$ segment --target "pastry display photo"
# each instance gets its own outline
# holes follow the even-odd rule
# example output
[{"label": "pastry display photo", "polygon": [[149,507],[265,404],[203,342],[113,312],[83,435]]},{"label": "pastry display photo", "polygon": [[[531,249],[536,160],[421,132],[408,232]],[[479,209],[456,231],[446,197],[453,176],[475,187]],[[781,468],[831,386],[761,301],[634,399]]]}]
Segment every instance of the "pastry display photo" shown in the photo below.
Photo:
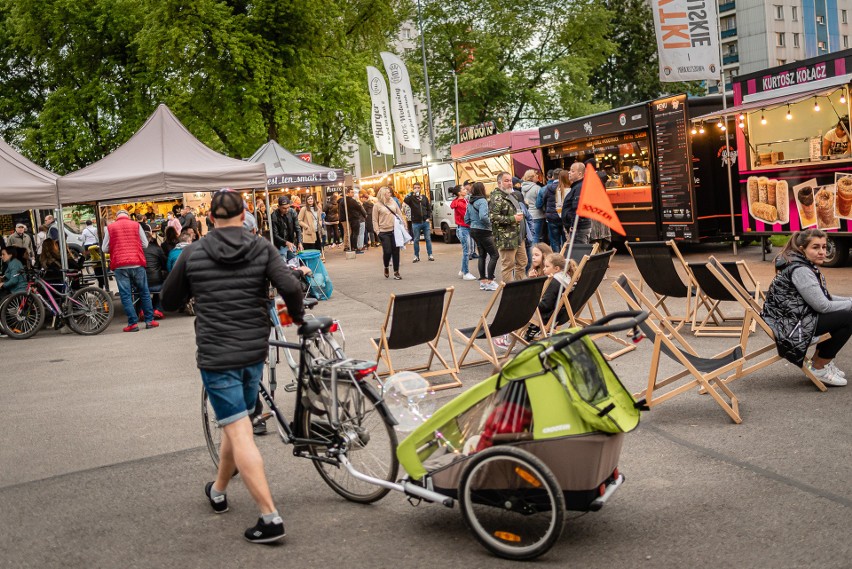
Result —
[{"label": "pastry display photo", "polygon": [[835,206],[836,196],[835,185],[827,185],[821,187],[815,191],[815,202],[817,222],[818,229],[836,229],[840,227],[840,222],[835,213]]},{"label": "pastry display photo", "polygon": [[757,220],[772,224],[784,224],[789,223],[790,200],[788,183],[783,180],[770,179],[766,177],[751,176],[747,180],[747,196],[750,215]]},{"label": "pastry display photo", "polygon": [[836,216],[842,219],[852,219],[852,176],[848,175],[843,175],[836,178]]},{"label": "pastry display photo", "polygon": [[793,189],[802,228],[817,225],[816,215],[814,187],[816,187],[816,179],[812,179],[800,184],[794,186]]}]

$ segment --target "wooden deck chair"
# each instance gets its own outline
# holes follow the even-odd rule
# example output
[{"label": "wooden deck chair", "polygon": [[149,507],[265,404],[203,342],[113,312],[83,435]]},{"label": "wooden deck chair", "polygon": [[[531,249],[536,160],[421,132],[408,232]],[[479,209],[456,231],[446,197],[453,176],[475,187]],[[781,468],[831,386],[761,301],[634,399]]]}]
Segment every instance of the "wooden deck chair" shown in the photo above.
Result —
[{"label": "wooden deck chair", "polygon": [[[475,326],[455,330],[456,335],[466,344],[458,362],[459,368],[463,367],[490,363],[496,368],[511,356],[512,350],[518,343],[527,344],[523,337],[523,333],[529,323],[538,323],[542,320],[538,312],[538,305],[547,277],[538,277],[506,283],[502,283],[492,296]],[[493,343],[493,338],[509,334],[510,342],[508,348],[503,355],[498,354]],[[472,349],[480,353],[484,359],[464,363]],[[477,345],[477,340],[484,340],[488,351]],[[488,320],[491,310],[495,310],[493,319],[489,324]]]},{"label": "wooden deck chair", "polygon": [[[575,243],[571,251],[571,257],[567,261],[571,270],[575,271],[583,259],[596,254],[600,252],[600,243],[582,244]],[[590,302],[586,306],[589,311],[591,320],[594,320],[602,316],[606,315],[602,296],[599,290],[595,290],[595,298],[600,315],[597,314],[594,304]],[[561,250],[562,257],[566,257],[568,245],[566,241]]]},{"label": "wooden deck chair", "polygon": [[[650,315],[639,327],[648,340],[653,342],[653,351],[648,381],[646,389],[634,395],[636,399],[644,398],[648,407],[653,407],[681,394],[699,388],[710,394],[717,403],[736,424],[742,423],[742,419],[739,412],[738,400],[731,390],[720,379],[723,375],[734,370],[744,362],[743,349],[738,345],[712,357],[700,357],[679,333],[674,324],[655,307],[655,303],[643,294],[644,293],[622,273],[613,285],[617,292],[624,298],[631,310],[647,310]],[[664,379],[658,379],[661,354],[682,365],[685,369]],[[659,394],[660,389],[685,379],[684,383]]]},{"label": "wooden deck chair", "polygon": [[[438,390],[463,386],[457,375],[458,369],[456,355],[447,315],[453,294],[454,287],[403,294],[391,294],[386,314],[379,338],[370,338],[371,343],[377,351],[376,360],[385,364],[386,371],[381,372],[379,376],[386,376],[401,371],[416,371],[426,378],[441,376],[449,376],[450,380],[443,383],[432,384],[433,389]],[[430,351],[428,361],[423,365],[400,369],[394,367],[391,357],[392,351],[410,348],[426,344]],[[449,346],[452,363],[448,362],[439,351],[438,346],[442,332],[445,333]],[[435,358],[440,362],[442,368],[432,370],[432,365]]]},{"label": "wooden deck chair", "polygon": [[[751,373],[779,361],[786,361],[777,353],[774,333],[761,315],[761,308],[754,295],[749,292],[739,283],[734,275],[726,270],[721,262],[711,256],[708,261],[708,269],[742,306],[746,312],[746,318],[740,338],[740,343],[743,349],[746,362],[753,360],[767,353],[772,353],[770,357],[747,366],[740,366],[730,375],[722,380],[726,384],[746,376]],[[750,326],[752,321],[770,338],[770,343],[749,351],[749,335],[746,331],[746,326]],[[805,376],[821,391],[827,391],[827,387],[804,365],[801,369]],[[829,333],[813,340],[812,344],[818,343],[830,337]]]},{"label": "wooden deck chair", "polygon": [[[674,241],[651,241],[645,242],[625,243],[637,266],[641,277],[640,285],[647,284],[657,298],[653,306],[662,309],[668,321],[677,323],[677,330],[692,318],[693,302],[693,296],[696,289],[696,285],[687,265]],[[681,317],[673,315],[666,303],[668,298],[684,298],[686,302],[685,314]],[[675,258],[685,274],[686,284],[682,279],[676,268]]]},{"label": "wooden deck chair", "polygon": [[[691,329],[695,336],[716,336],[739,337],[743,331],[742,324],[745,317],[745,311],[740,315],[729,315],[724,313],[720,306],[722,302],[738,302],[736,298],[719,280],[710,270],[707,261],[687,264],[697,285],[696,296],[696,306],[693,312]],[[739,265],[745,263],[741,261],[721,262],[724,269],[739,282],[743,282],[739,270]],[[751,294],[757,301],[760,293],[758,283],[753,282]],[[706,307],[706,316],[699,322],[699,305]],[[754,331],[755,325],[752,321],[750,332]]]}]

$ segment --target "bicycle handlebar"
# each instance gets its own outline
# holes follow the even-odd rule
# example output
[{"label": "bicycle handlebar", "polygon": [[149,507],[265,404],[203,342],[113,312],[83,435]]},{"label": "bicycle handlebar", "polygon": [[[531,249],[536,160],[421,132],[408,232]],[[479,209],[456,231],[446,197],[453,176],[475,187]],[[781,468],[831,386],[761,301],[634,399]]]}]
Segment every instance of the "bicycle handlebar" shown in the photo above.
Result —
[{"label": "bicycle handlebar", "polygon": [[[630,329],[630,328],[637,329],[640,323],[647,319],[649,314],[648,311],[620,311],[611,313],[597,320],[590,325],[558,341],[541,352],[539,356],[543,361],[551,354],[564,348],[570,344],[589,334],[610,333]],[[621,323],[606,325],[609,322],[626,318],[625,322]]]}]

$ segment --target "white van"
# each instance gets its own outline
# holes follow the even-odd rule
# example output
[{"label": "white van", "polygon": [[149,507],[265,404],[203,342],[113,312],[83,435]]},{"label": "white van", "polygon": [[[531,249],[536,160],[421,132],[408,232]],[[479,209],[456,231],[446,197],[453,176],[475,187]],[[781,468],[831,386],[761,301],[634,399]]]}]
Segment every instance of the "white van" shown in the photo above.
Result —
[{"label": "white van", "polygon": [[456,226],[453,209],[449,206],[455,197],[449,190],[457,184],[455,169],[452,163],[437,163],[427,167],[430,184],[430,197],[432,204],[432,227],[435,234],[443,236],[444,243],[452,243],[455,239],[455,232]]}]

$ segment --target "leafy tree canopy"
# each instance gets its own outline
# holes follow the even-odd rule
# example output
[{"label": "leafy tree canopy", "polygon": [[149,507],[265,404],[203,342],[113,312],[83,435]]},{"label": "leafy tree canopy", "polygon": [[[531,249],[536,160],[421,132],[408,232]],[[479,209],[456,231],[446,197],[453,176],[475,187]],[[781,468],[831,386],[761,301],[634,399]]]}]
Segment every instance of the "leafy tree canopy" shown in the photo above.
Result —
[{"label": "leafy tree canopy", "polygon": [[246,157],[270,137],[293,149],[313,151],[319,162],[341,164],[341,144],[367,134],[370,108],[364,69],[390,41],[409,9],[408,0],[326,0],[319,2],[291,0],[0,0],[0,134],[34,160],[59,173],[75,170],[102,157],[131,137],[160,102],[167,103],[200,141],[233,157]]}]

